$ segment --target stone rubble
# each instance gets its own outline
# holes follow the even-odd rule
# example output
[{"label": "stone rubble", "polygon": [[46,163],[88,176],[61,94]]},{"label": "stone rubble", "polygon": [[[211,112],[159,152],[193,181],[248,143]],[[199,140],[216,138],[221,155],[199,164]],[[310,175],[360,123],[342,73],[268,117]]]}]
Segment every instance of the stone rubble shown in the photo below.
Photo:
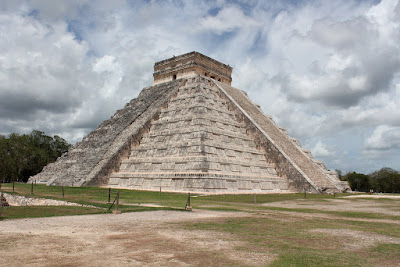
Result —
[{"label": "stone rubble", "polygon": [[4,197],[10,206],[77,206],[86,207],[97,208],[94,206],[88,205],[84,205],[77,203],[66,201],[65,201],[50,199],[41,198],[29,197],[19,195],[3,193]]}]

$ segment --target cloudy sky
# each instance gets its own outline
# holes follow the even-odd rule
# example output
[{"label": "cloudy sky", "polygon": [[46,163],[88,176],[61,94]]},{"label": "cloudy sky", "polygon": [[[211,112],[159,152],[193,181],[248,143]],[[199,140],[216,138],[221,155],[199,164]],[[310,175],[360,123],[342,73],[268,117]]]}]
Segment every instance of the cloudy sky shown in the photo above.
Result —
[{"label": "cloudy sky", "polygon": [[367,1],[340,0],[330,1],[311,0],[303,1],[290,0],[276,1],[203,1],[197,0],[165,1],[105,0],[25,0],[0,0],[0,134],[27,133],[36,128],[50,135],[58,134],[72,143],[76,142],[132,99],[136,97],[143,87],[151,85],[154,62],[191,51],[198,51],[233,67],[233,85],[248,92],[250,98],[262,106],[264,112],[271,115],[278,124],[284,127],[330,169],[368,173],[386,166],[400,170],[400,6],[399,0]]}]

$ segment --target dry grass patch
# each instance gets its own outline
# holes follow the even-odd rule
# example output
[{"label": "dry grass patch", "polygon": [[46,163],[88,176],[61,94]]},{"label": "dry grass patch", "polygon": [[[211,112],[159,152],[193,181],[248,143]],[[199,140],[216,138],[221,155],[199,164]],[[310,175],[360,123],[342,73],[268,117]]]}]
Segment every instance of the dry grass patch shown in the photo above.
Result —
[{"label": "dry grass patch", "polygon": [[[374,265],[377,259],[386,260],[388,256],[396,261],[399,252],[393,251],[384,256],[373,253],[370,249],[383,244],[399,245],[398,231],[393,229],[391,224],[379,223],[362,223],[350,221],[334,220],[319,218],[304,219],[298,215],[288,219],[276,218],[268,216],[256,216],[244,218],[233,218],[203,222],[184,224],[185,229],[194,231],[207,229],[211,232],[223,232],[229,235],[234,239],[241,241],[240,246],[235,247],[237,251],[256,251],[276,256],[276,260],[272,261],[272,266],[361,266],[367,263]],[[279,217],[279,212],[274,216]]]}]

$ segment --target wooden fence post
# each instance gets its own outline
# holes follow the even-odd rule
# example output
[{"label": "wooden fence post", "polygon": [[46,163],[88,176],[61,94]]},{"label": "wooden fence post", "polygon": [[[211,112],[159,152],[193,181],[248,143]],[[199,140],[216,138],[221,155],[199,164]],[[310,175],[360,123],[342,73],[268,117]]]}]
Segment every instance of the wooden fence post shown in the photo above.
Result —
[{"label": "wooden fence post", "polygon": [[187,204],[186,202],[185,210],[190,211],[192,211],[192,208],[190,202],[190,191],[188,194]]},{"label": "wooden fence post", "polygon": [[62,196],[64,199],[64,186],[62,186]]},{"label": "wooden fence post", "polygon": [[15,182],[13,180],[12,187],[14,193],[15,190]]},{"label": "wooden fence post", "polygon": [[110,203],[111,193],[111,188],[109,188],[108,191],[108,202],[106,203]]},{"label": "wooden fence post", "polygon": [[31,195],[35,194],[34,193],[34,188],[33,190],[34,185],[32,180],[31,187]]},{"label": "wooden fence post", "polygon": [[120,194],[119,190],[117,190],[117,194],[116,209],[116,213],[119,213],[119,198]]},{"label": "wooden fence post", "polygon": [[0,198],[0,218],[2,213],[3,199],[3,193],[1,193]]}]

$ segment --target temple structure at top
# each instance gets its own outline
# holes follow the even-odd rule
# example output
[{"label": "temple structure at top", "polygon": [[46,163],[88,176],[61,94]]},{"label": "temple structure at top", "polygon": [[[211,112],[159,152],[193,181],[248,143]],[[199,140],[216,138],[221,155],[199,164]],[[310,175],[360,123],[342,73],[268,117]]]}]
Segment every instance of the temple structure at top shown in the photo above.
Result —
[{"label": "temple structure at top", "polygon": [[197,52],[191,52],[179,56],[175,56],[169,59],[163,60],[155,63],[154,68],[154,85],[161,83],[191,76],[196,74],[204,76],[226,84],[231,85],[232,77],[231,79],[232,67]]}]

